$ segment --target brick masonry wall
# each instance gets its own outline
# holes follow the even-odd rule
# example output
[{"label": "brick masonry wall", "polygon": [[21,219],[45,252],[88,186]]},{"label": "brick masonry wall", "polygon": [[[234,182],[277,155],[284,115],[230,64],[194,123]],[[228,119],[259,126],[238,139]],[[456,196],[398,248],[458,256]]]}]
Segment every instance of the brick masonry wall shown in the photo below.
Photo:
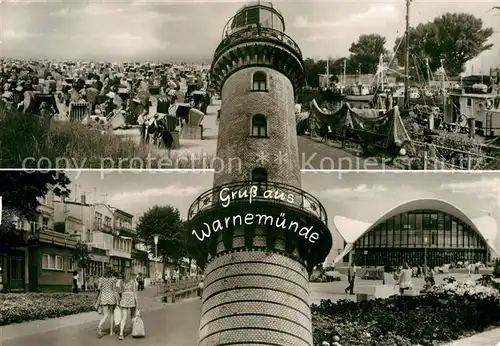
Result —
[{"label": "brick masonry wall", "polygon": [[[307,270],[302,264],[281,254],[258,251],[247,251],[243,249],[245,228],[241,227],[234,230],[232,249],[225,249],[220,233],[217,249],[218,256],[210,262],[205,271],[202,313],[200,325],[200,346],[268,344],[288,346],[313,346]],[[271,68],[259,67],[248,67],[234,73],[224,83],[221,94],[222,99],[217,152],[217,157],[222,160],[224,167],[216,167],[213,186],[248,180],[254,167],[264,167],[267,171],[269,181],[284,183],[300,188],[301,184],[296,128],[293,85],[286,76]],[[252,117],[257,114],[266,115],[268,138],[251,138]],[[257,71],[264,71],[268,77],[268,92],[251,91],[252,75]],[[267,229],[262,227],[254,234],[253,243],[255,247],[265,246]],[[285,251],[284,241],[278,239],[274,247],[278,250]],[[267,155],[267,162],[258,162],[261,152]],[[239,248],[239,252],[223,253]],[[299,255],[295,249],[294,255]]]},{"label": "brick masonry wall", "polygon": [[[224,83],[221,95],[221,113],[217,149],[217,157],[221,159],[224,164],[224,170],[217,166],[214,181],[215,186],[231,182],[249,180],[253,168],[262,167],[268,171],[268,180],[289,184],[297,187],[301,186],[294,103],[294,95],[292,83],[286,76],[270,68],[260,67],[248,67],[234,73]],[[255,114],[264,114],[267,119],[268,138],[251,138],[252,118]],[[262,71],[268,75],[268,92],[256,92],[251,90],[253,72]],[[268,154],[268,159],[264,164],[257,161],[260,153]],[[278,162],[280,154],[283,160]],[[240,171],[238,162],[242,162]]]},{"label": "brick masonry wall", "polygon": [[253,344],[268,344],[288,346],[313,346],[307,270],[301,264],[283,255],[256,251],[251,252],[237,252],[224,255],[215,259],[207,266],[205,273],[202,312],[200,327],[200,346],[217,346],[223,344],[248,345]]}]

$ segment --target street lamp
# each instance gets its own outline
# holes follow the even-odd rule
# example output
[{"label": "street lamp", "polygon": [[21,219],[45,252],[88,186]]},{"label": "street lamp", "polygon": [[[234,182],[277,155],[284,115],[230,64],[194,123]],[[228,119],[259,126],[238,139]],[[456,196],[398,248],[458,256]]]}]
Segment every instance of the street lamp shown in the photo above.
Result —
[{"label": "street lamp", "polygon": [[154,237],[155,253],[155,277],[156,293],[158,296],[158,284],[157,280],[158,276],[157,265],[157,256],[158,258],[157,252],[157,248],[159,237],[159,235],[155,234]]},{"label": "street lamp", "polygon": [[427,249],[428,237],[425,237],[423,238],[424,242],[424,276],[428,275],[427,274]]}]

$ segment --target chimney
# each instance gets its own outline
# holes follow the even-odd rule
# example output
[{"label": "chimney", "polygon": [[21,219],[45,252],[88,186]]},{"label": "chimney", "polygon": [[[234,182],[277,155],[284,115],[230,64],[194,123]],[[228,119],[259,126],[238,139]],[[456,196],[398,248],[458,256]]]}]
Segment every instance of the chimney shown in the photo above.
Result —
[{"label": "chimney", "polygon": [[86,203],[86,195],[82,194],[81,197],[81,204],[85,205]]}]

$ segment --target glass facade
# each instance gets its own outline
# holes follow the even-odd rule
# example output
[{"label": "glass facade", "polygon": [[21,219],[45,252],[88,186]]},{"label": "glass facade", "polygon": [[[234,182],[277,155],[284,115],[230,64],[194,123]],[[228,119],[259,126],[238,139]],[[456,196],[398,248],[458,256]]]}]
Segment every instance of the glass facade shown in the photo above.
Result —
[{"label": "glass facade", "polygon": [[485,261],[489,260],[486,242],[468,225],[452,215],[437,210],[416,210],[396,215],[376,225],[354,244],[356,264],[373,266],[388,265],[400,265],[406,262],[411,265],[423,265],[427,256],[427,265],[436,266],[461,261]]}]

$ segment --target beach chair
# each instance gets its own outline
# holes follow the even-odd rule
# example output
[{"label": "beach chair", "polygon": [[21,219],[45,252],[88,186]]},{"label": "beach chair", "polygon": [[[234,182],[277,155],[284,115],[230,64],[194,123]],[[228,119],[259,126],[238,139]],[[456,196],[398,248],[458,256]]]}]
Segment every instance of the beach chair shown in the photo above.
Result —
[{"label": "beach chair", "polygon": [[164,120],[165,121],[167,130],[169,131],[172,137],[173,141],[170,149],[176,149],[180,148],[180,132],[179,134],[180,126],[180,120],[175,116],[169,115],[167,114]]},{"label": "beach chair", "polygon": [[203,140],[203,127],[202,122],[204,117],[204,113],[199,110],[195,109],[190,109],[189,113],[188,120],[182,127],[180,137],[180,139],[194,139]]}]

